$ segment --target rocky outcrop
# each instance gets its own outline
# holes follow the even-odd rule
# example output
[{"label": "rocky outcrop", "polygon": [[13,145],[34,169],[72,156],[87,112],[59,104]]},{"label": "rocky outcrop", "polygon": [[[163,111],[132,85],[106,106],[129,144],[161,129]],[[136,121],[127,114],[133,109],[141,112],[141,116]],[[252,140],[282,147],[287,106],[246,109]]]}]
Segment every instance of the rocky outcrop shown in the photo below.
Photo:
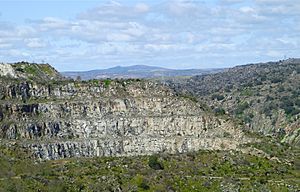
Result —
[{"label": "rocky outcrop", "polygon": [[60,80],[64,79],[57,70],[52,67],[51,65],[47,64],[42,64],[30,63],[22,61],[22,62],[15,63],[11,64],[3,64],[5,63],[0,64],[0,77],[5,78],[14,78],[26,80],[31,79],[29,80],[39,81]]},{"label": "rocky outcrop", "polygon": [[7,64],[2,64],[4,63],[0,64],[0,76],[5,76],[16,77],[15,71],[14,70],[12,66]]},{"label": "rocky outcrop", "polygon": [[0,136],[2,142],[15,142],[31,150],[36,158],[43,159],[56,159],[74,157],[115,156],[143,155],[163,152],[178,153],[203,149],[235,149],[240,144],[248,142],[243,133],[229,120],[219,118],[207,112],[197,103],[189,99],[176,96],[169,88],[150,81],[129,80],[119,81],[91,81],[87,82],[65,81],[51,83],[23,82],[12,80],[3,82],[0,86],[1,93],[0,118]]}]

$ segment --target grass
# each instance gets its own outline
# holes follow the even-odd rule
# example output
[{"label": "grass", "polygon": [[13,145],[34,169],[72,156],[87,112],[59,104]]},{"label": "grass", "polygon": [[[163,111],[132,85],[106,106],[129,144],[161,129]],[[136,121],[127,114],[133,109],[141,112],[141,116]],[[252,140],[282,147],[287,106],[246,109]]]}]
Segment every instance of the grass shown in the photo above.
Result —
[{"label": "grass", "polygon": [[34,76],[38,74],[38,70],[36,66],[34,65],[26,65],[24,69],[24,71],[28,74],[30,74]]},{"label": "grass", "polygon": [[41,70],[42,71],[49,76],[54,76],[55,74],[54,70],[50,67],[50,65],[45,64],[41,64],[39,65],[38,65]]}]

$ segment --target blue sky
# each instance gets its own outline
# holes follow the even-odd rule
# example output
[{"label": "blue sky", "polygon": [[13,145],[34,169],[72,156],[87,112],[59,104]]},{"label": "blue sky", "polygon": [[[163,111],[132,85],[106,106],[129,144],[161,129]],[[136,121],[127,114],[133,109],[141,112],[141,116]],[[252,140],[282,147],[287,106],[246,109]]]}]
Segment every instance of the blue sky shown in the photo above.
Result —
[{"label": "blue sky", "polygon": [[171,68],[206,68],[227,67],[241,64],[282,59],[286,57],[300,57],[300,0],[210,0],[198,1],[194,0],[144,1],[133,0],[127,1],[108,1],[78,0],[54,1],[36,0],[30,1],[14,0],[6,1],[0,0],[0,62],[14,62],[23,60],[36,63],[48,62],[61,71],[72,70],[85,70],[107,68],[119,65],[123,66],[134,65],[150,65]]}]

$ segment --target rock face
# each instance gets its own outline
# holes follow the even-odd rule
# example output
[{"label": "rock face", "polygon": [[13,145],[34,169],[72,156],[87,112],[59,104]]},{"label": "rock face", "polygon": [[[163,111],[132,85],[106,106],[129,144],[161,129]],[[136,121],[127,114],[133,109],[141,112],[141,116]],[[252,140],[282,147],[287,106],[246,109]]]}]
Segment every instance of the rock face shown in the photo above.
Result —
[{"label": "rock face", "polygon": [[142,155],[161,152],[178,153],[203,149],[235,149],[238,145],[248,141],[230,120],[218,118],[202,109],[201,105],[189,99],[176,96],[169,88],[150,81],[127,80],[123,81],[91,81],[87,82],[65,81],[51,83],[47,82],[40,83],[5,79],[0,81],[0,136],[3,143],[15,142],[31,150],[38,159],[56,159],[72,157],[117,156]]},{"label": "rock face", "polygon": [[12,66],[10,65],[4,64],[0,64],[0,76],[7,76],[16,77],[16,76],[15,72]]}]

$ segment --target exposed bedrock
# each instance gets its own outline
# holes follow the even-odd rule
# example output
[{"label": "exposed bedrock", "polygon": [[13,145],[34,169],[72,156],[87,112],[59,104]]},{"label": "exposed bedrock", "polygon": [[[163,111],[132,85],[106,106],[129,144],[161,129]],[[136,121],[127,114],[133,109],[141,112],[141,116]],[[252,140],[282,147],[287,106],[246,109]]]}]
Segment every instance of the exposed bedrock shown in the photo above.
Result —
[{"label": "exposed bedrock", "polygon": [[157,84],[149,81],[129,81],[113,82],[108,86],[100,82],[91,84],[85,83],[46,84],[37,84],[25,82],[4,85],[0,87],[2,96],[0,114],[0,135],[2,142],[10,141],[17,142],[33,151],[34,156],[41,159],[55,159],[75,157],[114,156],[143,155],[162,152],[177,153],[206,149],[236,149],[238,145],[248,141],[240,130],[231,121],[217,117],[205,111],[200,104],[189,99],[177,96],[166,87]]}]

